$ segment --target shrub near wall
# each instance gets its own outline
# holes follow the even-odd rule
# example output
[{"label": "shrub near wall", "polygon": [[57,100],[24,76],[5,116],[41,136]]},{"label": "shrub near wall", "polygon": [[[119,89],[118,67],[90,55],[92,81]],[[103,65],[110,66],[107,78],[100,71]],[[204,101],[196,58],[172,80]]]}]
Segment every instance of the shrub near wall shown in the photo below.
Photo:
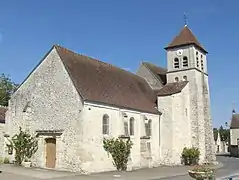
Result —
[{"label": "shrub near wall", "polygon": [[199,161],[200,152],[199,149],[194,147],[190,148],[185,147],[183,150],[182,155],[182,157],[184,165],[197,165]]},{"label": "shrub near wall", "polygon": [[117,169],[119,171],[125,171],[127,168],[128,159],[130,155],[132,146],[133,144],[131,140],[129,139],[125,141],[119,138],[113,139],[115,138],[110,138],[112,139],[104,139],[103,142],[103,146],[105,150],[106,151],[111,154],[111,155],[113,159],[113,164]]}]

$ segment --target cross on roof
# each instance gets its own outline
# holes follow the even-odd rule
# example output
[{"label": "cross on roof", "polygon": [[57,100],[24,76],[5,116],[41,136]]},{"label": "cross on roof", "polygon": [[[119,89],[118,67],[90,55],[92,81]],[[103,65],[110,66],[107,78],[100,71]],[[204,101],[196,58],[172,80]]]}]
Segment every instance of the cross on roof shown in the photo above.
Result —
[{"label": "cross on roof", "polygon": [[186,27],[187,25],[187,15],[185,11],[184,13],[184,23]]}]

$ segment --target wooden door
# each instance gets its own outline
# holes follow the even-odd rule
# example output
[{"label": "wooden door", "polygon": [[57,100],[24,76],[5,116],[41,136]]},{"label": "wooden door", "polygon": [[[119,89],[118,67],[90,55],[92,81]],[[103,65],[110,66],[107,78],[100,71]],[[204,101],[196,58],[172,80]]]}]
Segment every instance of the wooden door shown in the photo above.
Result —
[{"label": "wooden door", "polygon": [[50,138],[46,139],[46,167],[49,168],[55,168],[56,158],[56,139],[54,138]]}]

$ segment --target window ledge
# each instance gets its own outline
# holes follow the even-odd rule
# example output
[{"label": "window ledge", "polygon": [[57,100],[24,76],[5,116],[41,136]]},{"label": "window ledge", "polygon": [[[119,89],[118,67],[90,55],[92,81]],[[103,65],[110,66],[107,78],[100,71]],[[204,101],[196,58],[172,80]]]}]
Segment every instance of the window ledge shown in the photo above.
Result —
[{"label": "window ledge", "polygon": [[151,139],[151,137],[149,136],[141,136],[140,139]]},{"label": "window ledge", "polygon": [[119,138],[126,139],[130,139],[130,136],[126,135],[119,135]]},{"label": "window ledge", "polygon": [[147,152],[141,152],[141,156],[147,159],[152,159],[152,157],[151,153]]}]

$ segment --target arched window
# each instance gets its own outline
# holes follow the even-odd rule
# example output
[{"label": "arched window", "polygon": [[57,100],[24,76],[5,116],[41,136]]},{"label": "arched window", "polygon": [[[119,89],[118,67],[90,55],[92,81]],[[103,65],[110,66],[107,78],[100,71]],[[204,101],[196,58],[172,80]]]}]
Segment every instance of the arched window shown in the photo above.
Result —
[{"label": "arched window", "polygon": [[103,117],[102,124],[102,133],[105,135],[109,135],[109,117],[106,113]]},{"label": "arched window", "polygon": [[179,68],[179,59],[178,58],[174,58],[174,68]]},{"label": "arched window", "polygon": [[151,136],[152,134],[152,120],[148,120],[148,123],[145,123],[146,135],[147,136]]},{"label": "arched window", "polygon": [[175,77],[175,82],[178,82],[179,80],[179,78],[177,77]]},{"label": "arched window", "polygon": [[128,127],[128,121],[126,119],[124,122],[124,126],[125,136],[129,136]]},{"label": "arched window", "polygon": [[134,135],[134,118],[132,116],[130,119],[130,134],[131,136]]},{"label": "arched window", "polygon": [[187,76],[183,76],[183,81],[187,81]]},{"label": "arched window", "polygon": [[187,56],[184,56],[183,59],[183,67],[188,67],[188,60]]}]

